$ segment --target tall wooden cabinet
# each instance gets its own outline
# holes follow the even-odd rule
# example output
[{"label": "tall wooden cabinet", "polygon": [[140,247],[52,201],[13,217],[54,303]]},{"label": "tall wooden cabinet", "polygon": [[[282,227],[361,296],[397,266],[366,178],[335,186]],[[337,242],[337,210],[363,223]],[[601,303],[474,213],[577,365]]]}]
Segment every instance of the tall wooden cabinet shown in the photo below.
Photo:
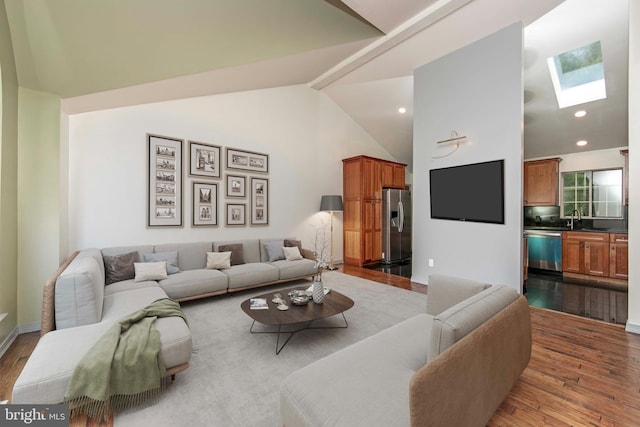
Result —
[{"label": "tall wooden cabinet", "polygon": [[343,160],[343,255],[345,264],[359,266],[381,260],[382,256],[382,188],[405,188],[405,169],[406,165],[365,156],[358,156]]},{"label": "tall wooden cabinet", "polygon": [[529,161],[524,163],[524,182],[523,197],[525,206],[553,206],[559,204],[558,186],[559,182],[559,166],[560,158],[547,159],[534,161]]}]

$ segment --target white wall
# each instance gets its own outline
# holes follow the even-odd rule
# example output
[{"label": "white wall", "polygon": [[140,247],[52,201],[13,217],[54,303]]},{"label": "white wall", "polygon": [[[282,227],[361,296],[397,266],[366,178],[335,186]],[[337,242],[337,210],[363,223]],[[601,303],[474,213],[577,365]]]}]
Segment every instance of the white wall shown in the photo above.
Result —
[{"label": "white wall", "polygon": [[[329,220],[329,213],[318,213],[321,196],[325,194],[342,194],[342,158],[362,154],[393,160],[391,156],[384,150],[325,95],[304,85],[194,98],[73,115],[69,117],[69,167],[68,252],[88,247],[102,247],[133,244],[287,236],[302,238],[305,247],[313,248],[315,228],[321,219]],[[210,180],[219,184],[219,226],[214,228],[191,228],[191,184],[194,178],[184,177],[184,226],[180,228],[146,228],[146,132],[183,139],[190,140],[269,154],[269,226],[225,227],[225,180]],[[334,260],[342,260],[342,214],[334,214]],[[249,197],[241,202],[247,204],[247,223],[250,217]],[[188,171],[185,146],[185,176]]]},{"label": "white wall", "polygon": [[[414,242],[413,281],[427,283],[429,274],[438,273],[508,285],[520,291],[522,282],[522,231],[523,73],[522,57],[523,47],[522,23],[517,23],[473,44],[417,69],[414,76],[414,162],[413,181],[414,209]],[[505,159],[505,225],[437,220],[430,219],[429,196],[429,169],[494,160]],[[450,151],[453,146],[437,147],[435,142],[448,138],[452,130],[469,137],[470,142],[461,145],[458,151],[443,159],[432,159]],[[434,259],[434,267],[428,267],[427,259]]]},{"label": "white wall", "polygon": [[629,224],[628,230],[629,234],[629,304],[627,330],[640,334],[640,266],[638,262],[640,258],[640,218],[635,211],[640,205],[640,122],[640,83],[638,77],[640,73],[640,3],[636,1],[629,1],[629,9],[630,23],[629,28],[629,118]]}]

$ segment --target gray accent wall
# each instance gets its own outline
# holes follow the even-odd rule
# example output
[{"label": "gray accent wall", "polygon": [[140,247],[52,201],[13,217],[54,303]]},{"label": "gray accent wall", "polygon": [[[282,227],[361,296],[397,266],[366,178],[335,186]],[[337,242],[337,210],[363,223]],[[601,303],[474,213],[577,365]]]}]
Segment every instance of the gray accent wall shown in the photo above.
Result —
[{"label": "gray accent wall", "polygon": [[[417,69],[414,74],[414,144],[413,201],[414,216],[413,281],[428,283],[428,275],[435,273],[443,274],[510,286],[521,292],[523,250],[522,246],[523,118],[523,23],[516,23],[472,44]],[[505,224],[491,224],[430,219],[429,169],[504,159],[505,171]],[[437,145],[438,141],[448,139],[454,130],[461,136],[466,135],[469,139],[454,152],[455,145]],[[433,267],[429,266],[429,259],[433,260]]]}]

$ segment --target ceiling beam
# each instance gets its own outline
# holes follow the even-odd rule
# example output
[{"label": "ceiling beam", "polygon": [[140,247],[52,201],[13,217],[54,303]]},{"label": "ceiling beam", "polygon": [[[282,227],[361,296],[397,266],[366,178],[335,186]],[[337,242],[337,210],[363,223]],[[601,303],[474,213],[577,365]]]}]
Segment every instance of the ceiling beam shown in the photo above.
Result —
[{"label": "ceiling beam", "polygon": [[380,55],[389,50],[452,13],[473,0],[440,0],[399,26],[388,34],[375,41],[363,49],[357,52],[339,63],[309,83],[309,87],[319,90],[324,88]]}]

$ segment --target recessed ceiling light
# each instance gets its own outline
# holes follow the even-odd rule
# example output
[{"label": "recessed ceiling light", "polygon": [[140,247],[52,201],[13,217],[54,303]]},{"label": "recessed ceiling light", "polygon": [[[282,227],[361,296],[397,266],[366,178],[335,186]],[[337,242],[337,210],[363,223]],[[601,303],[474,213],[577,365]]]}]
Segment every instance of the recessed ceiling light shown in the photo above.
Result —
[{"label": "recessed ceiling light", "polygon": [[585,146],[589,143],[585,140],[580,140],[576,142],[576,145],[579,146]]},{"label": "recessed ceiling light", "polygon": [[574,115],[576,118],[580,118],[586,116],[587,114],[587,112],[583,110],[579,110],[574,113]]},{"label": "recessed ceiling light", "polygon": [[398,112],[402,114],[406,113],[406,108],[402,107],[401,106],[398,110]]}]

